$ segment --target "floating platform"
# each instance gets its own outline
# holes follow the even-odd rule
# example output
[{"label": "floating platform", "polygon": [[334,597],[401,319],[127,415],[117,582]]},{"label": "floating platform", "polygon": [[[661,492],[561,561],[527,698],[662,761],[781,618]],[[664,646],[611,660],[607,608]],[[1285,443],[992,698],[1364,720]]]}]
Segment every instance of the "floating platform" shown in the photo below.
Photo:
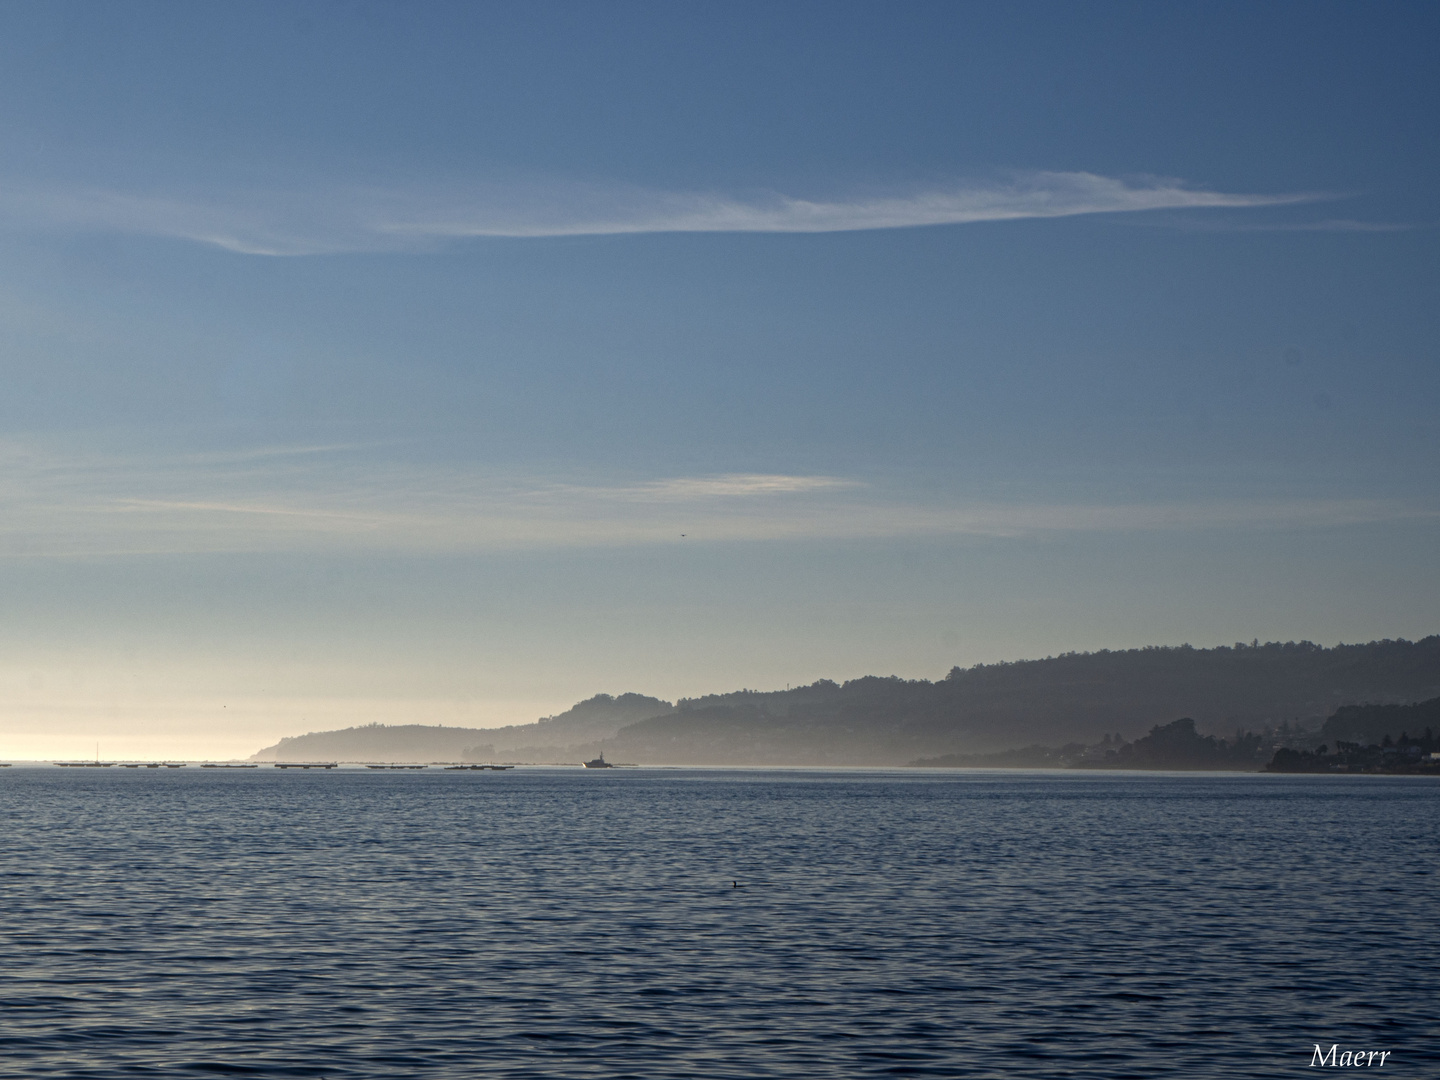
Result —
[{"label": "floating platform", "polygon": [[514,765],[481,764],[452,765],[444,767],[445,771],[506,771],[514,768]]},{"label": "floating platform", "polygon": [[273,767],[280,769],[322,769],[327,770],[336,768],[336,763],[282,763],[276,762]]}]

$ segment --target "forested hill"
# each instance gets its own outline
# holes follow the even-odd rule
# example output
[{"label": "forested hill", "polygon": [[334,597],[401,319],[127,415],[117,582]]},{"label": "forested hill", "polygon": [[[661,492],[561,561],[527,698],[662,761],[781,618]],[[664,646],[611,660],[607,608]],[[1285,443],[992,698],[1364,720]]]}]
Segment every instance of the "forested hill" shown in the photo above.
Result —
[{"label": "forested hill", "polygon": [[1341,708],[1325,722],[1320,734],[1328,740],[1353,742],[1365,745],[1381,743],[1385,739],[1432,737],[1436,733],[1440,733],[1440,697],[1410,705],[1386,704],[1351,705]]},{"label": "forested hill", "polygon": [[673,708],[670,702],[635,693],[617,695],[599,694],[578,703],[564,712],[530,724],[480,730],[482,741],[492,745],[499,753],[525,749],[539,751],[544,748],[566,747],[592,743],[611,736],[622,727],[639,720],[668,714]]},{"label": "forested hill", "polygon": [[618,696],[598,694],[559,714],[529,724],[494,728],[464,728],[414,724],[404,725],[375,724],[289,737],[254,754],[252,760],[307,761],[333,760],[354,761],[488,761],[496,756],[524,760],[580,760],[597,752],[599,741],[615,734],[623,726],[640,719],[666,714],[673,708],[669,702],[629,692]]},{"label": "forested hill", "polygon": [[1202,649],[1185,646],[1067,654],[1047,659],[956,668],[938,682],[869,677],[838,684],[825,680],[784,693],[747,691],[681,700],[671,714],[629,725],[604,743],[606,755],[616,760],[708,764],[900,764],[921,757],[995,751],[1029,745],[1097,741],[1109,733],[1133,739],[1158,724],[1193,716],[1202,732],[1226,733],[1299,721],[1313,728],[1345,704],[1413,702],[1440,695],[1440,635],[1417,641],[1383,641],[1326,648],[1308,642],[1258,644]]},{"label": "forested hill", "polygon": [[256,761],[459,761],[466,749],[478,743],[487,732],[481,729],[424,725],[392,725],[370,724],[346,729],[311,733],[282,739],[278,744],[263,749],[250,757]]},{"label": "forested hill", "polygon": [[1257,731],[1297,722],[1312,730],[1345,706],[1412,703],[1440,696],[1440,635],[1414,642],[1389,641],[1325,648],[1306,642],[1198,649],[1187,646],[1067,654],[1047,659],[956,668],[938,682],[869,676],[840,684],[826,680],[782,692],[743,691],[670,702],[637,694],[597,695],[556,716],[527,725],[491,729],[375,725],[291,737],[254,755],[259,760],[461,760],[581,761],[602,750],[610,760],[661,764],[903,764],[917,759],[988,753],[1026,746],[1092,743],[1117,734],[1130,741],[1183,717],[1193,717],[1201,734],[1233,735],[1238,727]]}]

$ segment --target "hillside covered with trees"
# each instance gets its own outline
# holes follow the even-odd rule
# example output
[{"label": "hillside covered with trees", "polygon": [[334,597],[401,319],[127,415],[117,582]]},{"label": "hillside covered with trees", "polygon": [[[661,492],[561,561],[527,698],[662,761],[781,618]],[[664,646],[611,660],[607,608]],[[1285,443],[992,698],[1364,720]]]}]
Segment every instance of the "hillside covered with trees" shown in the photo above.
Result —
[{"label": "hillside covered with trees", "polygon": [[607,756],[626,761],[708,764],[904,764],[919,758],[991,753],[1034,745],[1092,744],[1114,734],[1128,741],[1183,717],[1192,718],[1199,733],[1230,735],[1240,729],[1263,731],[1283,723],[1313,729],[1344,704],[1411,702],[1440,694],[1440,635],[1413,642],[1391,640],[1326,648],[1309,642],[1238,645],[1203,650],[1186,646],[1067,654],[1047,659],[956,668],[938,682],[869,677],[838,684],[827,680],[782,693],[746,691],[679,701],[672,713],[625,727],[604,744]]},{"label": "hillside covered with trees", "polygon": [[[1045,659],[954,668],[938,682],[869,676],[842,683],[825,680],[783,692],[739,691],[670,702],[638,694],[599,695],[535,724],[485,729],[375,725],[290,738],[255,755],[258,760],[463,760],[580,761],[602,750],[609,760],[651,764],[744,765],[902,765],[921,759],[950,764],[984,755],[1027,763],[1038,754],[1065,756],[1060,748],[1100,746],[1101,756],[1133,742],[1135,762],[1175,755],[1173,743],[1215,737],[1212,758],[1248,762],[1261,752],[1245,732],[1311,731],[1357,705],[1397,708],[1440,695],[1440,635],[1417,641],[1389,640],[1327,648],[1309,642],[1273,643],[1202,649],[1183,646],[1066,654]],[[1194,722],[1183,730],[1172,726],[1181,718]]]},{"label": "hillside covered with trees", "polygon": [[666,714],[674,708],[669,702],[637,694],[598,694],[559,714],[528,724],[486,729],[419,725],[369,725],[287,738],[252,755],[252,761],[488,761],[499,756],[512,759],[546,761],[565,760],[587,750],[597,753],[599,741],[612,736],[622,727],[637,720]]}]

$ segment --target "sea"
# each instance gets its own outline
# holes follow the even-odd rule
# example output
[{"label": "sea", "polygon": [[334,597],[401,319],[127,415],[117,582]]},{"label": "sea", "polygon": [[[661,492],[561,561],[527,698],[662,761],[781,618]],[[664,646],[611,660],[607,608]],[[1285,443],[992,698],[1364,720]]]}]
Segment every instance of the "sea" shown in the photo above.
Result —
[{"label": "sea", "polygon": [[1381,1075],[1440,1078],[1440,782],[1422,777],[877,770],[517,769],[506,772],[0,768],[0,1077],[186,1077],[445,1078],[1280,1077],[1312,1075],[1358,1050]]}]

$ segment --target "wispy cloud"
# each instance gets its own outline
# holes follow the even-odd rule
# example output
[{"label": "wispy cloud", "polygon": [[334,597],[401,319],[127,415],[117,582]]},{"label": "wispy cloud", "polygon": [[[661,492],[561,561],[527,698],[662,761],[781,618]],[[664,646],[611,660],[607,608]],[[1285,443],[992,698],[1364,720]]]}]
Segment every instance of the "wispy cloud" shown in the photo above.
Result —
[{"label": "wispy cloud", "polygon": [[1379,499],[1222,500],[1132,504],[915,500],[841,477],[771,474],[674,477],[629,484],[579,484],[491,475],[454,467],[379,467],[350,451],[323,452],[310,448],[164,458],[56,455],[14,445],[0,448],[0,557],[107,557],[146,554],[385,551],[418,554],[755,541],[810,541],[959,536],[1010,538],[1061,533],[1225,529],[1320,528],[1440,516],[1433,509]]},{"label": "wispy cloud", "polygon": [[658,232],[787,232],[810,233],[901,228],[1165,209],[1268,206],[1311,199],[1310,195],[1239,195],[1196,189],[1172,179],[1144,178],[1130,181],[1081,172],[1033,172],[992,184],[965,184],[898,195],[828,200],[801,199],[772,193],[744,198],[717,194],[614,191],[580,201],[580,206],[535,205],[520,213],[488,207],[458,205],[438,214],[406,208],[376,226],[388,232],[436,237],[571,235]]},{"label": "wispy cloud", "polygon": [[610,498],[639,502],[670,502],[833,491],[863,486],[857,481],[827,476],[801,476],[766,474],[728,474],[718,476],[663,479],[625,486],[607,487],[557,487],[554,491],[577,497]]},{"label": "wispy cloud", "polygon": [[1233,194],[1196,187],[1166,177],[1114,178],[1089,172],[1022,172],[997,181],[960,183],[904,192],[833,198],[804,198],[778,193],[673,192],[627,187],[553,183],[422,186],[339,186],[174,194],[135,193],[98,188],[0,185],[0,217],[12,226],[117,231],[187,240],[246,254],[277,256],[391,250],[424,250],[446,242],[483,237],[531,238],[684,232],[817,233],[906,228],[1145,211],[1258,208],[1312,201],[1323,196],[1313,194]]},{"label": "wispy cloud", "polygon": [[1182,223],[1171,220],[1164,223],[1173,227],[1182,227],[1188,230],[1214,232],[1320,232],[1343,233],[1386,233],[1405,232],[1434,227],[1415,223],[1365,221],[1350,219],[1329,218],[1315,221],[1287,222],[1267,222],[1186,218]]}]

